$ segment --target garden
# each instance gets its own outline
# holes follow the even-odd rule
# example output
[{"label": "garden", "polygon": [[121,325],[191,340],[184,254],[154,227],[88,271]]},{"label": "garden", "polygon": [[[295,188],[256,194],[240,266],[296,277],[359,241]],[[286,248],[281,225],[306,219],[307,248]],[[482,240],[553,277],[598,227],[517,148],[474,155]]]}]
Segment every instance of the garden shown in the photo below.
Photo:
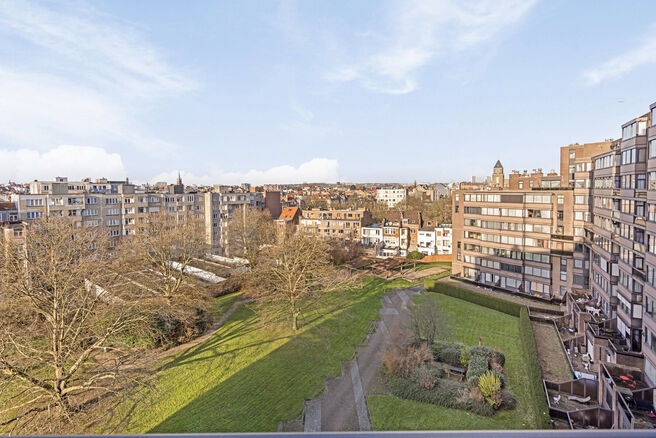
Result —
[{"label": "garden", "polygon": [[[414,328],[413,338],[396,351],[396,356],[409,358],[401,363],[401,370],[397,371],[389,360],[395,357],[390,351],[384,353],[381,377],[385,382],[381,390],[369,395],[368,402],[374,430],[424,430],[525,429],[550,428],[550,423],[533,336],[526,307],[438,282],[427,285],[427,289],[439,293],[422,295],[414,298],[419,309],[429,300],[439,304],[438,328],[433,339]],[[425,342],[416,342],[417,337]]]}]

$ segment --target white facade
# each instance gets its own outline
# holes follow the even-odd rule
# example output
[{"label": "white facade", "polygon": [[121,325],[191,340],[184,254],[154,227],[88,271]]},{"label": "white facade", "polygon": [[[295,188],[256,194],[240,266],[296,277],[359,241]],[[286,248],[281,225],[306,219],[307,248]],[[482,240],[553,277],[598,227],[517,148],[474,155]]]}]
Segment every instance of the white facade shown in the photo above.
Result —
[{"label": "white facade", "polygon": [[378,225],[372,225],[370,226],[363,226],[361,232],[362,238],[362,242],[363,246],[367,247],[374,246],[382,242],[382,228]]},{"label": "white facade", "polygon": [[435,254],[452,254],[452,229],[451,225],[443,225],[435,228]]},{"label": "white facade", "polygon": [[423,229],[419,230],[418,235],[417,246],[417,250],[423,254],[428,255],[434,255],[436,250],[436,230],[433,228],[429,229]]},{"label": "white facade", "polygon": [[407,189],[403,188],[382,188],[377,190],[376,195],[376,200],[380,202],[387,202],[388,207],[392,207],[402,201],[406,197],[407,193]]}]

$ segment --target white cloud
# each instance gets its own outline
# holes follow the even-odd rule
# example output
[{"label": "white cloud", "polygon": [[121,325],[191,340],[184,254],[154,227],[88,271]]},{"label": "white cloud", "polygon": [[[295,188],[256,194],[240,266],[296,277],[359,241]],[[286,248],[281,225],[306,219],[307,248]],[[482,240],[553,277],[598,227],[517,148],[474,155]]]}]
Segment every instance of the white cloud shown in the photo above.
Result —
[{"label": "white cloud", "polygon": [[81,3],[48,3],[6,0],[0,2],[0,36],[15,40],[12,52],[5,54],[0,51],[0,138],[15,146],[43,149],[51,148],[61,143],[96,144],[119,143],[148,150],[158,150],[163,146],[169,151],[176,146],[151,136],[140,122],[141,110],[148,109],[154,99],[187,91],[195,88],[195,83],[165,61],[158,50],[144,40],[134,26],[126,24]]},{"label": "white cloud", "polygon": [[392,94],[406,94],[415,90],[418,86],[416,77],[417,71],[435,59],[449,54],[458,53],[485,43],[497,37],[502,31],[520,20],[535,4],[537,0],[475,0],[467,2],[448,0],[425,1],[417,0],[410,2],[400,2],[390,13],[390,28],[384,33],[389,36],[381,38],[383,44],[376,44],[363,59],[332,70],[327,75],[328,80],[336,82],[359,81],[365,88],[378,92]]},{"label": "white cloud", "polygon": [[643,65],[656,63],[656,37],[653,35],[656,30],[656,26],[652,26],[652,30],[648,37],[643,40],[641,44],[630,50],[604,63],[599,67],[585,71],[582,75],[588,85],[597,85],[603,81],[608,79],[620,77]]},{"label": "white cloud", "polygon": [[[200,184],[204,185],[223,184],[238,184],[244,182],[248,182],[252,184],[270,184],[316,182],[335,182],[339,180],[338,173],[339,162],[333,159],[315,158],[307,162],[301,164],[297,167],[290,165],[277,166],[266,170],[250,170],[246,172],[226,172],[222,170],[218,170],[202,175],[185,172],[181,172],[184,184]],[[149,180],[153,183],[161,181],[174,182],[178,175],[177,169],[169,172],[158,174]]]},{"label": "white cloud", "polygon": [[78,180],[87,177],[94,178],[105,177],[113,179],[122,179],[126,177],[124,166],[120,155],[115,153],[109,153],[102,148],[70,145],[63,145],[45,152],[29,149],[6,150],[0,148],[0,174],[4,178],[18,182],[27,182],[37,179],[51,180],[56,176],[67,176],[71,179]]}]

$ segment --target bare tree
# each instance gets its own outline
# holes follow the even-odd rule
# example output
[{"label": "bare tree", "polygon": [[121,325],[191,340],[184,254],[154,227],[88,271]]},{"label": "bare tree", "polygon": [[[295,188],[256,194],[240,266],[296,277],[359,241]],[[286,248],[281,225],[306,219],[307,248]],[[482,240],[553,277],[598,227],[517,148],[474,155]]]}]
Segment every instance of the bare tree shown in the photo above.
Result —
[{"label": "bare tree", "polygon": [[265,210],[261,210],[249,209],[244,206],[238,211],[234,212],[228,226],[228,247],[230,255],[241,257],[247,259],[252,269],[257,265],[259,255],[263,248],[275,241],[275,229],[269,213]]},{"label": "bare tree", "polygon": [[201,219],[192,212],[158,212],[147,216],[143,223],[139,224],[136,234],[127,239],[125,243],[130,248],[131,260],[130,269],[120,275],[126,280],[143,288],[152,294],[151,304],[155,307],[161,331],[161,342],[175,341],[184,342],[203,331],[209,322],[207,311],[209,291],[197,280],[188,274],[190,265],[194,259],[204,256],[206,248],[204,225]]},{"label": "bare tree", "polygon": [[139,224],[136,234],[129,239],[133,257],[133,271],[137,270],[146,274],[145,279],[147,288],[152,290],[164,300],[168,305],[179,304],[193,304],[198,298],[198,294],[194,284],[185,273],[193,260],[204,255],[207,249],[204,229],[204,225],[201,219],[192,214],[181,214],[166,212],[159,212],[148,215],[143,223]]},{"label": "bare tree", "polygon": [[109,246],[106,230],[99,228],[80,228],[73,222],[63,218],[48,218],[33,222],[26,230],[22,241],[4,240],[0,244],[0,332],[0,429],[7,432],[28,431],[42,432],[71,431],[73,422],[90,411],[91,402],[120,388],[125,364],[133,357],[135,349],[130,340],[146,334],[152,322],[137,293],[112,274],[122,262],[121,249]]},{"label": "bare tree", "polygon": [[292,319],[292,328],[295,332],[298,328],[298,319],[304,309],[311,304],[313,298],[317,298],[320,294],[337,286],[341,281],[342,275],[331,265],[328,244],[323,240],[299,234],[291,235],[287,234],[279,242],[263,251],[260,261],[253,271],[253,290],[254,298],[260,302],[276,302],[284,304]]},{"label": "bare tree", "polygon": [[413,307],[411,311],[412,315],[412,325],[416,339],[424,339],[428,345],[432,345],[439,335],[446,336],[448,328],[448,323],[446,315],[441,310],[440,305],[435,296],[428,295],[425,301]]}]

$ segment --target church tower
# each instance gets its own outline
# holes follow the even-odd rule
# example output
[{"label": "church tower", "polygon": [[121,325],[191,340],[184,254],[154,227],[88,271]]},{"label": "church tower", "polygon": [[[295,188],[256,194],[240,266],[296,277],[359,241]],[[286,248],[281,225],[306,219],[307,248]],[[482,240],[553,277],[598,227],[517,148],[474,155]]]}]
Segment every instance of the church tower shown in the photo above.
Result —
[{"label": "church tower", "polygon": [[492,180],[492,186],[494,187],[503,188],[504,186],[504,170],[502,165],[500,161],[498,160],[495,165],[493,169]]}]

